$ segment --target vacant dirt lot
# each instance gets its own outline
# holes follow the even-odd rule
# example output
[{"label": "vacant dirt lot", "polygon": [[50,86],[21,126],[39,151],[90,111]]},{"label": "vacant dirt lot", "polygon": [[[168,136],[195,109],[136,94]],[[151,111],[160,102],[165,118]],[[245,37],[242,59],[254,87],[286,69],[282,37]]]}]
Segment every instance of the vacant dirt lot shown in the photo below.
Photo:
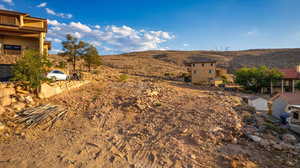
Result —
[{"label": "vacant dirt lot", "polygon": [[[19,129],[15,132],[10,131],[7,138],[3,139],[0,144],[0,167],[26,167],[30,168],[69,167],[118,167],[122,168],[127,167],[133,168],[142,167],[176,167],[180,168],[203,167],[246,167],[251,168],[258,167],[280,167],[288,161],[292,164],[283,167],[295,167],[295,158],[290,155],[283,153],[264,150],[259,146],[244,137],[241,130],[243,126],[240,116],[241,111],[236,111],[235,107],[241,105],[240,99],[230,93],[205,88],[195,87],[180,82],[160,81],[149,78],[136,77],[132,76],[126,81],[121,81],[115,76],[111,74],[103,74],[103,78],[79,89],[55,97],[41,103],[46,104],[50,103],[64,107],[68,110],[67,116],[62,120],[57,122],[52,129],[46,131],[44,125],[29,129]],[[4,124],[9,125],[10,121],[5,120]]]}]

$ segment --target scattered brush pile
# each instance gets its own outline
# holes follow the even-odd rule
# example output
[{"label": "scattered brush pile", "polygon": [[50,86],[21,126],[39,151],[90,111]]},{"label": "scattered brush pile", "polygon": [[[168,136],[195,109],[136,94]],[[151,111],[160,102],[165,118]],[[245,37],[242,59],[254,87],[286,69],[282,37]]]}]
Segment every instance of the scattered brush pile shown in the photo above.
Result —
[{"label": "scattered brush pile", "polygon": [[27,128],[38,127],[36,126],[46,125],[46,128],[51,129],[57,121],[62,119],[66,116],[67,112],[67,110],[66,109],[59,106],[53,105],[48,105],[50,104],[46,105],[42,105],[35,107],[26,109],[19,112],[17,112],[17,118],[16,116],[17,123],[22,124]]},{"label": "scattered brush pile", "polygon": [[37,129],[32,129],[35,128],[40,128],[44,130],[50,130],[59,120],[63,120],[66,116],[68,112],[69,111],[65,108],[61,106],[49,104],[45,104],[47,105],[40,105],[35,107],[25,108],[25,109],[15,113],[15,112],[7,114],[6,116],[1,118],[0,127],[0,133],[1,131],[0,137],[0,141],[4,141],[8,140],[14,136],[18,136],[25,137],[25,133],[30,132],[34,133]]}]

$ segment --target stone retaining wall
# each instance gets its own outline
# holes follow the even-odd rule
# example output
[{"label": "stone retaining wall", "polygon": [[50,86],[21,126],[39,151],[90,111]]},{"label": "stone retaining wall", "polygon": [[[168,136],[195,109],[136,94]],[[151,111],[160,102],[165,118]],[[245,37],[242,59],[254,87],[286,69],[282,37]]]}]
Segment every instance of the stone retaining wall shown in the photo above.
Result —
[{"label": "stone retaining wall", "polygon": [[39,98],[45,99],[43,98],[49,98],[56,95],[65,92],[63,91],[68,91],[72,89],[79,88],[79,87],[88,83],[90,82],[88,81],[61,81],[57,82],[49,84],[46,83],[42,84],[40,93],[39,94]]},{"label": "stone retaining wall", "polygon": [[[0,81],[0,115],[4,113],[9,109],[19,111],[27,107],[31,107],[37,105],[38,101],[36,96],[24,90],[19,86],[17,86],[13,83],[1,83]],[[89,83],[89,81],[60,81],[58,82],[52,83],[46,84],[48,83],[42,84],[42,85],[40,94],[38,95],[40,99],[48,98],[72,89],[78,88],[83,85]]]},{"label": "stone retaining wall", "polygon": [[13,84],[4,83],[0,83],[0,106],[8,106],[12,104],[12,100],[11,96],[16,94],[16,91]]}]

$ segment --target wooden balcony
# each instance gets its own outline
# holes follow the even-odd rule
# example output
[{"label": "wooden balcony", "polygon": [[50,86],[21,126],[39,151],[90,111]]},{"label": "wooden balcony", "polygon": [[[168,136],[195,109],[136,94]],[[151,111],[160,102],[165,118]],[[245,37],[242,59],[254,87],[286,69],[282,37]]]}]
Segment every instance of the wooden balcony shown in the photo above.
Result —
[{"label": "wooden balcony", "polygon": [[19,26],[19,22],[20,24],[18,17],[14,16],[0,15],[0,25],[13,26]]},{"label": "wooden balcony", "polygon": [[19,16],[8,15],[2,14],[0,12],[0,28],[9,30],[31,32],[31,33],[38,32],[47,32],[47,20],[39,18],[37,18],[26,16],[23,17]]}]

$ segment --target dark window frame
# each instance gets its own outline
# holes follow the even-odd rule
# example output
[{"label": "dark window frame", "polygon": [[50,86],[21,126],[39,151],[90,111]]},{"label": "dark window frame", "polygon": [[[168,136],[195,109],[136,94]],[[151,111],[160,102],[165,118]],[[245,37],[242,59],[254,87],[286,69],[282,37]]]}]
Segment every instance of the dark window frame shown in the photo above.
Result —
[{"label": "dark window frame", "polygon": [[293,112],[293,118],[297,120],[299,120],[299,113],[297,112]]}]

